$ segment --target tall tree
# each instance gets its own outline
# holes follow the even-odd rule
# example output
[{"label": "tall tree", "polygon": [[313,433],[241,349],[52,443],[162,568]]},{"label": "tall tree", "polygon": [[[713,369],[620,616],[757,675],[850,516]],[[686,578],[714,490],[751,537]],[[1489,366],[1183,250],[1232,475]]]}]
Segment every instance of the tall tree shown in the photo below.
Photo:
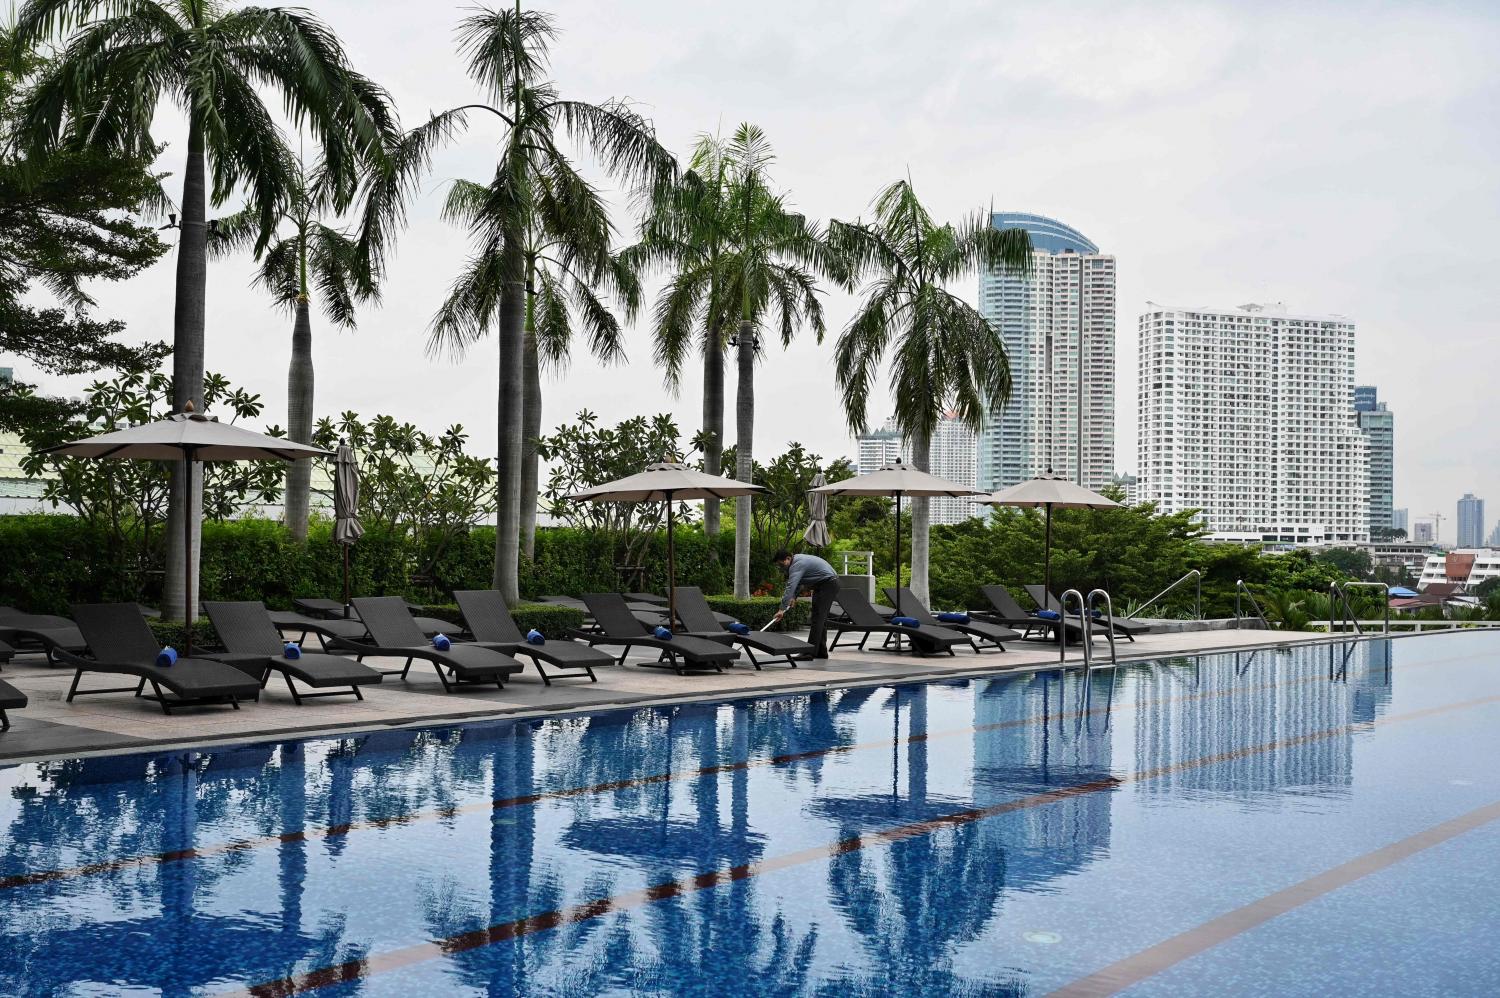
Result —
[{"label": "tall tree", "polygon": [[[173,378],[175,409],[202,408],[208,229],[207,208],[246,188],[259,220],[259,250],[268,242],[295,168],[282,133],[264,99],[263,89],[279,93],[283,111],[318,142],[326,169],[341,179],[336,189],[349,191],[362,159],[378,154],[394,124],[385,93],[351,69],[333,32],[307,12],[289,8],[232,7],[209,0],[28,0],[15,21],[13,45],[23,51],[54,37],[67,36],[67,42],[21,101],[18,138],[31,153],[45,153],[70,143],[118,155],[142,157],[158,148],[151,129],[164,99],[183,110],[187,126],[174,311]],[[184,606],[184,564],[197,553],[202,508],[187,509],[181,470],[173,472],[163,608]],[[190,541],[183,541],[183,516],[192,524]]]},{"label": "tall tree", "polygon": [[[674,272],[657,297],[652,324],[656,358],[664,371],[668,387],[674,390],[680,385],[684,366],[696,341],[702,357],[702,411],[700,441],[706,473],[721,474],[724,449],[725,363],[726,330],[734,323],[738,310],[723,292],[728,283],[721,262],[728,246],[731,155],[727,143],[718,136],[703,135],[696,142],[689,166],[679,183],[657,192],[641,225],[640,241],[620,254],[632,269],[639,272],[669,268]],[[704,529],[711,538],[720,532],[720,502],[711,498],[704,503]]]},{"label": "tall tree", "polygon": [[[293,315],[292,346],[288,374],[287,437],[301,443],[313,442],[315,376],[312,354],[311,301],[316,289],[326,319],[339,328],[354,329],[358,305],[380,301],[378,281],[355,237],[323,220],[337,212],[336,178],[320,167],[309,171],[299,164],[279,215],[277,232],[261,253],[255,281],[270,294],[273,303]],[[287,466],[285,498],[285,524],[296,541],[306,540],[309,519],[311,460],[298,460]],[[252,209],[221,220],[210,243],[210,253],[218,256],[259,242],[259,216]]]},{"label": "tall tree", "polygon": [[[478,248],[469,270],[482,270],[483,281],[473,282],[474,297],[459,308],[441,310],[433,326],[431,343],[437,348],[461,348],[495,328],[499,338],[498,447],[499,490],[494,584],[509,602],[518,601],[521,509],[536,502],[535,494],[522,495],[525,424],[527,235],[549,230],[539,220],[543,200],[551,196],[591,215],[603,210],[600,196],[579,173],[559,142],[564,135],[591,152],[609,174],[629,182],[655,187],[672,181],[676,164],[657,141],[649,124],[622,101],[593,104],[562,99],[543,75],[555,30],[550,16],[522,10],[518,1],[513,9],[478,8],[460,23],[458,34],[470,77],[485,89],[486,100],[449,109],[406,135],[386,168],[373,177],[367,193],[363,242],[375,261],[384,259],[421,177],[429,170],[432,151],[466,129],[472,112],[490,115],[502,126],[497,166],[469,225]],[[574,218],[561,231],[594,224]],[[465,291],[461,278],[449,302]]]},{"label": "tall tree", "polygon": [[[957,226],[935,223],[906,179],[886,187],[873,202],[874,221],[833,222],[828,241],[859,275],[868,278],[858,310],[839,336],[835,349],[837,382],[849,426],[857,433],[867,428],[869,399],[887,352],[892,354],[891,387],[897,426],[908,441],[914,467],[928,472],[932,437],[945,413],[951,411],[973,429],[979,429],[988,405],[1004,403],[1012,387],[1008,360],[1000,335],[973,306],[947,289],[947,285],[984,267],[1001,267],[1020,273],[1030,268],[1031,244],[1024,229],[995,229],[986,213],[977,213]],[[924,497],[912,501],[912,589],[925,604],[928,598],[929,507]]]},{"label": "tall tree", "polygon": [[[732,305],[736,332],[731,344],[736,347],[736,479],[753,482],[754,370],[760,350],[759,328],[768,317],[775,324],[783,347],[789,345],[799,327],[809,325],[820,343],[826,329],[816,283],[821,276],[843,282],[847,273],[838,256],[831,254],[818,226],[789,208],[785,196],[772,189],[768,172],[775,156],[762,130],[749,122],[739,126],[725,147],[727,185],[723,216],[726,222],[723,245],[714,262],[715,288]],[[737,597],[749,596],[752,499],[736,499],[734,587]]]}]

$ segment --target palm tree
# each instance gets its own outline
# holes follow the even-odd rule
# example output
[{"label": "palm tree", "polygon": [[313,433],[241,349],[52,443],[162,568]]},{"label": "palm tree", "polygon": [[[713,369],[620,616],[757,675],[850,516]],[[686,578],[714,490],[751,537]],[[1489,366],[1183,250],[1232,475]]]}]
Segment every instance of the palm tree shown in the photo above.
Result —
[{"label": "palm tree", "polygon": [[[524,330],[520,529],[520,549],[527,559],[533,558],[538,482],[537,440],[541,437],[542,369],[561,371],[568,363],[575,331],[585,334],[591,354],[605,364],[624,360],[623,325],[600,294],[607,294],[622,303],[626,320],[632,319],[641,297],[636,274],[609,248],[613,231],[604,205],[587,185],[551,185],[545,177],[523,238],[526,299]],[[500,246],[489,239],[456,280],[433,322],[433,336],[461,350],[477,332],[486,331],[503,291],[500,275]],[[491,188],[462,179],[453,184],[444,207],[444,217],[472,228],[482,224],[490,205]]]},{"label": "palm tree", "polygon": [[[230,7],[208,0],[29,0],[16,17],[11,44],[21,52],[57,36],[70,35],[66,45],[20,102],[17,139],[30,153],[45,154],[70,141],[125,155],[152,157],[159,146],[150,132],[159,106],[165,99],[182,109],[188,121],[174,310],[173,386],[175,407],[202,406],[209,199],[218,205],[246,187],[259,222],[258,251],[268,242],[295,168],[261,88],[279,92],[283,111],[317,141],[327,171],[339,179],[336,190],[348,192],[364,158],[377,154],[394,122],[385,93],[350,68],[339,41],[325,25],[306,12],[288,8]],[[173,469],[163,607],[169,610],[185,604],[183,567],[197,545],[202,509],[186,509],[181,471]],[[192,539],[183,540],[183,517],[192,524]]]},{"label": "palm tree", "polygon": [[498,512],[494,584],[510,603],[518,601],[521,509],[536,502],[535,494],[523,495],[524,418],[528,234],[550,231],[540,220],[547,197],[587,217],[569,214],[561,231],[573,234],[575,225],[586,229],[603,210],[601,197],[579,174],[557,140],[562,133],[592,152],[613,176],[654,187],[672,181],[676,164],[656,140],[649,124],[624,103],[591,104],[563,99],[543,76],[554,28],[549,15],[522,11],[518,0],[513,10],[478,8],[459,24],[460,51],[468,60],[468,75],[487,90],[487,101],[451,108],[408,133],[368,186],[362,244],[377,266],[387,253],[420,177],[428,171],[432,151],[466,128],[471,112],[491,114],[504,128],[495,173],[469,221],[478,249],[469,269],[483,280],[456,283],[449,301],[463,307],[441,310],[432,328],[432,348],[462,349],[495,327],[499,338],[498,449]]},{"label": "palm tree", "polygon": [[[379,301],[378,283],[355,238],[323,222],[323,215],[335,213],[338,199],[331,175],[320,168],[310,174],[300,167],[291,179],[292,188],[278,221],[290,226],[290,233],[275,239],[262,252],[255,282],[269,292],[275,305],[293,313],[292,351],[288,375],[288,438],[303,443],[312,443],[314,415],[314,372],[312,356],[311,300],[314,288],[320,295],[324,316],[337,327],[353,330],[357,305]],[[300,542],[307,538],[310,500],[310,461],[300,460],[288,466],[285,496],[285,521],[290,534]],[[210,253],[217,257],[258,242],[259,218],[251,208],[220,221],[210,242]]]},{"label": "palm tree", "polygon": [[[726,221],[723,248],[716,259],[716,290],[734,310],[737,327],[731,343],[737,351],[736,440],[736,479],[753,482],[754,368],[760,345],[757,329],[768,313],[777,326],[783,347],[788,346],[800,325],[810,325],[820,343],[826,330],[816,282],[820,276],[844,283],[846,270],[830,251],[817,225],[789,209],[785,196],[771,190],[768,172],[775,156],[762,130],[748,122],[738,127],[726,146],[728,181],[723,216]],[[748,598],[752,525],[750,497],[736,500],[734,585],[737,597]]]},{"label": "palm tree", "polygon": [[[936,225],[906,179],[883,189],[873,203],[874,222],[832,223],[829,242],[858,273],[872,275],[857,312],[840,334],[836,346],[836,376],[849,426],[858,433],[867,427],[869,397],[888,349],[892,351],[892,386],[896,425],[908,442],[914,467],[929,471],[930,444],[941,417],[950,410],[977,431],[988,406],[1007,401],[1011,385],[1008,359],[999,334],[974,307],[945,287],[981,267],[1001,267],[1021,273],[1030,269],[1030,238],[1023,229],[995,229],[981,212],[958,225]],[[924,604],[928,597],[929,509],[925,497],[912,501],[912,588]]]},{"label": "palm tree", "polygon": [[[725,373],[724,368],[725,331],[734,320],[737,307],[722,294],[727,283],[721,264],[729,239],[731,220],[727,215],[732,159],[728,146],[720,137],[702,134],[695,145],[688,170],[679,183],[659,193],[642,224],[640,241],[620,255],[636,271],[670,267],[676,271],[658,296],[654,311],[655,357],[664,370],[669,389],[679,387],[684,365],[695,339],[699,344],[703,362],[702,423],[700,437],[705,472],[720,475],[724,446]],[[711,498],[704,503],[704,532],[712,538],[720,533],[720,502]]]}]

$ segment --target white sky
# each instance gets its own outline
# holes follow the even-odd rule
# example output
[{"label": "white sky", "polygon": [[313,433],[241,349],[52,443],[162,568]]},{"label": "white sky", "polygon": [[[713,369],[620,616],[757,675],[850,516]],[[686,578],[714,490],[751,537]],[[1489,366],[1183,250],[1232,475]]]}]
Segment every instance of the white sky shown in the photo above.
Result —
[{"label": "white sky", "polygon": [[[1136,318],[1148,302],[1215,305],[1281,300],[1295,311],[1344,313],[1358,321],[1358,379],[1375,384],[1396,414],[1396,502],[1418,518],[1438,510],[1451,539],[1456,499],[1468,490],[1491,500],[1490,525],[1500,510],[1500,445],[1491,400],[1497,365],[1500,117],[1500,7],[1483,3],[1131,3],[855,2],[728,4],[558,1],[554,75],[565,96],[634,99],[672,150],[685,153],[696,134],[751,120],[765,129],[779,153],[775,177],[804,212],[821,219],[859,215],[879,188],[908,172],[936,217],[953,219],[985,206],[1050,214],[1078,228],[1119,260],[1117,468],[1135,471]],[[402,243],[380,308],[368,311],[354,334],[315,324],[319,414],[387,412],[435,431],[462,422],[479,453],[494,444],[495,345],[483,342],[460,364],[425,356],[426,325],[467,249],[464,235],[437,220],[445,179],[487,178],[495,135],[485,123],[442,157]],[[452,50],[460,6],[380,0],[305,0],[343,38],[359,68],[389,88],[407,125],[476,96]],[[283,423],[290,324],[247,285],[251,264],[244,260],[215,264],[210,274],[208,367],[264,395],[269,422]],[[770,457],[795,438],[825,457],[853,451],[833,389],[831,346],[805,338],[784,354],[774,350],[758,374],[757,454]],[[644,328],[636,328],[627,369],[602,370],[584,355],[546,389],[546,429],[588,406],[607,421],[672,409],[688,437],[699,423],[699,393],[691,380],[675,400],[663,392]],[[132,339],[171,339],[172,256],[127,285],[100,288],[101,314],[126,319]],[[831,334],[851,315],[851,299],[834,293],[826,301]],[[161,136],[176,140],[181,129],[164,115]],[[179,170],[180,143],[165,155],[164,167]]]}]

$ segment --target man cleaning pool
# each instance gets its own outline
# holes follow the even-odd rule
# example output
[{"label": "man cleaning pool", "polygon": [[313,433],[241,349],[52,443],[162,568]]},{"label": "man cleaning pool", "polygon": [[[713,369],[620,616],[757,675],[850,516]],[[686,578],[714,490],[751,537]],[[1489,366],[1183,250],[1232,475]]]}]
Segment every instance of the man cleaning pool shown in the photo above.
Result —
[{"label": "man cleaning pool", "polygon": [[794,554],[781,549],[773,557],[773,561],[787,573],[787,585],[775,620],[780,621],[796,599],[800,590],[805,587],[813,590],[809,640],[816,650],[813,658],[824,659],[829,658],[826,643],[826,627],[829,610],[839,591],[838,575],[827,561],[814,555],[804,553]]}]

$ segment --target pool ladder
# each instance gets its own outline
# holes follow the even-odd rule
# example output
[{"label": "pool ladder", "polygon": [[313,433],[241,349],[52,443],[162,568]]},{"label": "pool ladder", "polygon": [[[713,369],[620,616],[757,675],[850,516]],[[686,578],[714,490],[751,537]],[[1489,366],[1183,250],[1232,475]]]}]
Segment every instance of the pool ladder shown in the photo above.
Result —
[{"label": "pool ladder", "polygon": [[1113,627],[1114,619],[1112,600],[1109,593],[1101,588],[1095,588],[1085,597],[1078,589],[1068,589],[1062,594],[1060,600],[1060,619],[1058,623],[1059,664],[1066,664],[1067,616],[1070,596],[1078,606],[1081,626],[1083,633],[1083,666],[1087,671],[1093,667],[1092,646],[1095,603],[1102,598],[1104,611],[1100,619],[1104,624],[1109,647],[1109,665],[1117,665],[1117,654]]},{"label": "pool ladder", "polygon": [[1349,590],[1358,587],[1375,588],[1385,593],[1383,633],[1390,634],[1390,611],[1389,586],[1385,583],[1361,581],[1350,581],[1344,583],[1332,582],[1329,586],[1329,634],[1333,635],[1336,622],[1340,627],[1352,624],[1355,634],[1363,635],[1363,628],[1355,612],[1349,597]]}]

